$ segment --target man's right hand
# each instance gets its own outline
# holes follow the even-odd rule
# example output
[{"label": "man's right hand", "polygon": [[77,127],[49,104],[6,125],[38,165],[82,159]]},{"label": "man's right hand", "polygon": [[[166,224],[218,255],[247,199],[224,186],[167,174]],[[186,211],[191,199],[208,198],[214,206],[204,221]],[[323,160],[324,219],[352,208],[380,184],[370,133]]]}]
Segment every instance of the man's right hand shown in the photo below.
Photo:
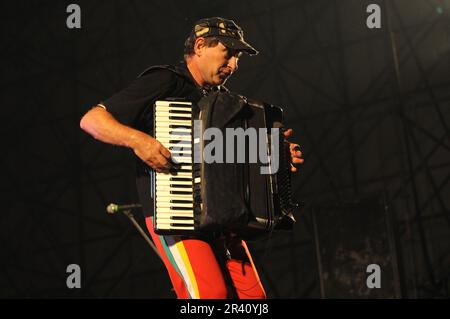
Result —
[{"label": "man's right hand", "polygon": [[148,135],[143,134],[135,142],[133,146],[133,150],[136,155],[144,162],[153,169],[158,172],[168,172],[172,166],[171,161],[171,155],[170,151],[166,148],[158,141],[152,137]]}]

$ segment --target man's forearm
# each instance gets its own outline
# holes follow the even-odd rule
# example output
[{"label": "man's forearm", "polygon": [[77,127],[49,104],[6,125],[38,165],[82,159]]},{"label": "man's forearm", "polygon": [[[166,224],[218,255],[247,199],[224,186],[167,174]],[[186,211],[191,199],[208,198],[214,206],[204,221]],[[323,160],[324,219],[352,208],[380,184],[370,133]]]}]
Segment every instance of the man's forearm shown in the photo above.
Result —
[{"label": "man's forearm", "polygon": [[111,114],[101,107],[94,107],[84,115],[80,122],[80,127],[85,131],[96,139],[103,142],[115,145],[128,147],[134,149],[138,143],[147,137],[145,133],[122,124],[115,119]]},{"label": "man's forearm", "polygon": [[94,107],[84,115],[80,122],[80,127],[96,139],[106,143],[128,147],[132,149],[136,155],[146,164],[158,172],[166,171],[171,168],[171,154],[169,150],[165,148],[162,144],[152,137],[145,133],[122,124],[115,119],[111,114],[101,107]]}]

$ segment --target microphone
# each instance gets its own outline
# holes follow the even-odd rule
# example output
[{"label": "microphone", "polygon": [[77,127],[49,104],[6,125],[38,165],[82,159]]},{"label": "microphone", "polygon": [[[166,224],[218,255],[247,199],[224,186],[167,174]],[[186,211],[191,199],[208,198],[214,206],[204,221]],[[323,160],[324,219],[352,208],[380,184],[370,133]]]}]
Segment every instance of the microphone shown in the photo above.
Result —
[{"label": "microphone", "polygon": [[114,214],[118,212],[123,211],[131,210],[136,208],[140,208],[143,206],[140,204],[136,204],[120,205],[112,203],[106,207],[106,209],[107,213],[112,214]]}]

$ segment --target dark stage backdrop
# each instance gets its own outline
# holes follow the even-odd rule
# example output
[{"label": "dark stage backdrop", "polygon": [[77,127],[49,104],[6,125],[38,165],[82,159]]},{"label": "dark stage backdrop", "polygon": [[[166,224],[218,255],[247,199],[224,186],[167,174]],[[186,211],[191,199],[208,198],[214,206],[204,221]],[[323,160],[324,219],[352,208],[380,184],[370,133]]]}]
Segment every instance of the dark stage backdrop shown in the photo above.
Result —
[{"label": "dark stage backdrop", "polygon": [[[127,85],[146,67],[156,64],[174,63],[182,57],[183,44],[194,21],[205,16],[221,16],[233,19],[245,29],[246,39],[261,51],[257,57],[242,57],[238,71],[228,83],[229,88],[244,95],[283,107],[286,115],[286,124],[294,129],[294,138],[302,147],[305,163],[293,181],[295,198],[302,203],[294,232],[274,235],[270,240],[250,244],[269,298],[449,298],[450,250],[449,178],[450,174],[450,0],[348,0],[174,1],[120,0],[24,1],[2,1],[0,6],[2,43],[0,53],[2,62],[1,87],[2,124],[0,128],[2,145],[0,190],[2,210],[0,216],[0,298],[175,298],[165,270],[157,257],[124,215],[106,215],[105,208],[108,203],[133,203],[137,201],[132,157],[128,150],[99,143],[80,130],[78,121],[89,108]],[[67,288],[67,266],[77,264],[81,271],[81,288]],[[69,4],[77,4],[81,10],[81,28],[67,28]],[[381,28],[368,28],[369,4],[377,4],[380,9]],[[380,266],[381,288],[368,288],[372,273],[367,267],[373,264]]]}]

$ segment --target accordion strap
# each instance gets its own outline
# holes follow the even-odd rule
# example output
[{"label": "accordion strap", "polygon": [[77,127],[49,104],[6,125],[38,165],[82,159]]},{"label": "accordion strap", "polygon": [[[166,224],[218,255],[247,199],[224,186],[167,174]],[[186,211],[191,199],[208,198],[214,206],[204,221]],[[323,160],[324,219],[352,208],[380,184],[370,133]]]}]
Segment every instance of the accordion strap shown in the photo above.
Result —
[{"label": "accordion strap", "polygon": [[156,70],[165,69],[177,74],[190,80],[191,81],[193,80],[179,67],[172,65],[154,65],[156,66],[152,66],[146,69],[137,76],[140,77],[141,77],[149,73],[154,70]]}]

